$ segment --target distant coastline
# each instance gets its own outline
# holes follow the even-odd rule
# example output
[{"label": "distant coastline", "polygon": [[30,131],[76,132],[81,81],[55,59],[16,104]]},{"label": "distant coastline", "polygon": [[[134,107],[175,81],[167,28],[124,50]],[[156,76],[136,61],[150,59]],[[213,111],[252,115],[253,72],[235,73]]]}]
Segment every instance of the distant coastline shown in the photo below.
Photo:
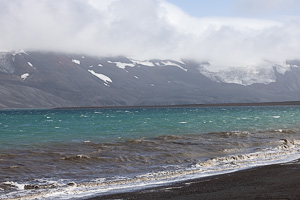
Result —
[{"label": "distant coastline", "polygon": [[208,104],[190,104],[170,105],[150,105],[138,106],[140,105],[134,106],[100,106],[80,107],[60,107],[52,108],[56,110],[71,109],[103,109],[122,108],[167,108],[186,107],[225,107],[248,106],[285,106],[300,105],[300,101],[286,101],[284,102],[269,102],[249,103],[228,103]]},{"label": "distant coastline", "polygon": [[248,103],[231,103],[201,104],[186,104],[166,105],[143,105],[123,106],[82,106],[76,107],[78,106],[72,107],[52,107],[46,108],[48,107],[34,108],[0,108],[0,111],[9,110],[74,110],[95,109],[125,109],[146,108],[172,108],[193,107],[224,107],[255,106],[300,106],[300,101],[286,101],[282,102],[268,102]]}]

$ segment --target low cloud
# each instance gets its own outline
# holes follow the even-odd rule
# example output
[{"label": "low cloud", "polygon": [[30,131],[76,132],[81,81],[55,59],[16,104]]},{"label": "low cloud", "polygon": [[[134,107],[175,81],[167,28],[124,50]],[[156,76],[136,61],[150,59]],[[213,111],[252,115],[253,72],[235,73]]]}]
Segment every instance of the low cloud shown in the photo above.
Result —
[{"label": "low cloud", "polygon": [[[261,19],[220,17],[212,18],[197,18],[189,16],[177,7],[163,0],[71,0],[0,0],[0,50],[12,50],[16,49],[70,52],[103,56],[124,55],[140,59],[163,58],[169,58],[173,59],[188,58],[200,61],[210,61],[214,67],[235,66],[264,66],[267,62],[271,65],[284,63],[288,59],[300,59],[300,18],[294,17],[284,17],[273,20],[265,20]],[[244,4],[237,5],[240,9]]]}]

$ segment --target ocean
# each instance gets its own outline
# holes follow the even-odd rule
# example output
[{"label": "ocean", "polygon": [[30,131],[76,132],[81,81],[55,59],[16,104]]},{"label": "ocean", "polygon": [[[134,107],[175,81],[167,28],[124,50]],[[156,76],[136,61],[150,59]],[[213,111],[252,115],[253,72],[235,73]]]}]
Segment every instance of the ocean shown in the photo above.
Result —
[{"label": "ocean", "polygon": [[286,162],[300,158],[300,106],[218,106],[214,107],[130,108],[101,109],[31,110],[0,110],[0,199],[82,199],[107,194],[147,188],[190,179],[231,172],[257,166]]}]

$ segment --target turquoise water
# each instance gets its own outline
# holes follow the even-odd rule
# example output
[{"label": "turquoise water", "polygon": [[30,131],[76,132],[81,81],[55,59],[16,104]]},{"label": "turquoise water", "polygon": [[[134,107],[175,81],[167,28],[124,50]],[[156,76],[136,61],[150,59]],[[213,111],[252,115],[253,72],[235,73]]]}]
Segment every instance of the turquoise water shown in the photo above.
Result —
[{"label": "turquoise water", "polygon": [[21,197],[25,199],[57,199],[61,198],[70,199],[85,197],[95,194],[100,195],[109,192],[117,192],[118,188],[137,187],[166,182],[170,182],[192,176],[199,177],[209,174],[217,173],[276,162],[282,162],[299,157],[300,149],[300,106],[247,106],[243,107],[194,107],[160,108],[89,109],[69,110],[0,110],[0,199],[7,199]]},{"label": "turquoise water", "polygon": [[237,131],[251,131],[275,129],[299,128],[300,120],[300,107],[296,106],[290,106],[282,107],[276,106],[274,107],[234,107],[180,108],[158,108],[134,109],[68,110],[26,110],[0,111],[0,137],[1,135],[0,147],[11,147],[15,148],[20,145],[31,145],[45,143],[63,143],[87,141],[102,142],[110,142],[117,141],[121,139],[133,139],[166,135],[199,134],[212,132]]}]

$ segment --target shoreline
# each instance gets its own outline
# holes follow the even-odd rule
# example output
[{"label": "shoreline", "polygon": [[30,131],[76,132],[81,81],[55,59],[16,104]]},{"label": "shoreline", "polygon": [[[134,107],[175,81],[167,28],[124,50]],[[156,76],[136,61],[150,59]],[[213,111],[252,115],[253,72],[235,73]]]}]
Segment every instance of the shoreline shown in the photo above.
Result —
[{"label": "shoreline", "polygon": [[208,104],[189,104],[169,105],[157,105],[131,106],[106,106],[92,107],[94,106],[88,107],[62,107],[52,108],[50,109],[59,110],[78,109],[105,109],[124,108],[166,108],[195,107],[224,107],[251,106],[293,106],[300,105],[300,101],[285,101],[283,102],[269,102],[249,103],[228,103]]},{"label": "shoreline", "polygon": [[231,103],[201,104],[186,104],[166,105],[141,105],[125,106],[127,105],[121,106],[92,106],[72,107],[50,107],[30,108],[0,108],[0,111],[21,110],[74,110],[95,109],[128,109],[149,108],[172,108],[193,107],[235,107],[256,106],[300,106],[300,101],[285,101],[281,102],[267,102],[247,103]]},{"label": "shoreline", "polygon": [[123,193],[118,193],[100,196],[85,198],[87,200],[97,200],[120,199],[128,200],[135,199],[151,200],[156,199],[194,200],[203,199],[265,199],[300,199],[300,192],[299,188],[300,182],[300,159],[290,162],[256,167],[248,169],[225,174],[211,176],[209,177],[199,178],[152,188],[145,189],[134,191],[130,191]]}]

